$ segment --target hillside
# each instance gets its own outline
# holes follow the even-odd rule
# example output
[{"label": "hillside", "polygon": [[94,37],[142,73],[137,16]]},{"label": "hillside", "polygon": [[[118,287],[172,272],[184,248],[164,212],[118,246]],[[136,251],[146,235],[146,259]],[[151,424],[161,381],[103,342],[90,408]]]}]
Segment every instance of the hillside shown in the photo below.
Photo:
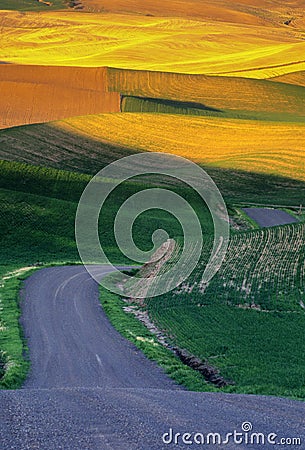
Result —
[{"label": "hillside", "polygon": [[120,97],[118,93],[107,93],[106,71],[102,68],[96,68],[58,67],[9,65],[0,65],[0,89],[1,93],[0,110],[0,128],[5,128],[30,123],[46,122],[72,116],[106,112],[120,112]]},{"label": "hillside", "polygon": [[65,9],[67,8],[67,4],[66,0],[44,0],[40,1],[34,0],[1,0],[0,9],[5,10],[29,11],[37,11],[56,10]]},{"label": "hillside", "polygon": [[[144,302],[148,313],[174,346],[179,346],[213,367],[227,380],[226,392],[271,394],[304,399],[304,296],[305,290],[304,247],[304,223],[249,231],[252,222],[243,215],[241,206],[262,205],[300,208],[305,196],[304,138],[305,134],[305,23],[304,0],[213,0],[72,0],[51,0],[51,5],[33,0],[2,0],[0,15],[0,243],[1,306],[0,311],[0,381],[5,370],[14,374],[5,387],[19,387],[28,367],[20,332],[19,301],[20,278],[31,267],[80,262],[75,239],[75,216],[80,196],[92,175],[112,161],[137,152],[163,152],[184,156],[203,166],[218,186],[228,206],[232,231],[227,255],[221,268],[209,284],[202,285],[201,277],[211,248],[213,225],[209,212],[195,193],[177,181],[170,180],[170,187],[187,201],[197,214],[202,227],[204,247],[200,263],[186,282],[172,292]],[[118,208],[135,193],[147,187],[164,186],[169,180],[149,176],[125,183],[114,190],[106,201],[98,225],[101,244],[112,263],[131,263],[118,247],[113,228]],[[154,208],[137,217],[132,228],[135,244],[143,250],[151,248],[151,237],[156,229],[165,229],[171,239],[182,242],[182,228],[171,214]],[[130,316],[123,311],[121,299],[108,292],[103,301],[108,313],[114,315],[128,338]],[[154,341],[135,333],[133,337],[139,346],[154,346]],[[179,380],[191,388],[181,371]]]},{"label": "hillside", "polygon": [[239,22],[233,23],[193,20],[174,17],[158,17],[105,13],[101,14],[95,13],[87,14],[69,11],[36,13],[32,12],[21,14],[7,11],[0,13],[0,21],[2,29],[0,41],[0,61],[22,64],[31,64],[96,67],[104,66],[133,69],[139,69],[186,73],[199,73],[212,75],[239,76],[255,78],[267,78],[305,69],[304,56],[305,45],[301,32],[292,27],[273,25],[267,27],[255,25],[244,25]]},{"label": "hillside", "polygon": [[87,137],[136,150],[174,153],[211,166],[228,169],[267,174],[272,174],[305,181],[305,172],[300,162],[300,156],[302,152],[302,144],[305,131],[305,124],[299,123],[279,123],[264,121],[254,121],[158,114],[122,113],[109,115],[88,116],[84,118],[71,118],[56,124],[58,128],[72,134]]},{"label": "hillside", "polygon": [[[208,284],[202,283],[202,274],[209,256],[209,244],[204,248],[203,257],[195,270],[186,281],[172,292],[146,300],[146,308],[150,317],[162,332],[167,342],[185,350],[216,370],[217,375],[232,383],[229,392],[289,396],[304,399],[304,364],[302,356],[304,348],[301,336],[305,321],[303,298],[305,285],[304,270],[304,223],[236,234],[231,237],[227,254],[219,271]],[[137,308],[135,300],[132,308]]]},{"label": "hillside", "polygon": [[267,25],[265,20],[252,14],[240,5],[232,5],[232,2],[224,1],[217,1],[212,3],[205,0],[204,1],[194,0],[187,0],[183,2],[175,1],[168,1],[164,2],[149,0],[143,2],[139,0],[117,0],[113,1],[109,0],[83,0],[84,11],[95,12],[107,12],[129,14],[135,14],[145,16],[177,17],[190,18],[198,20],[206,20],[207,18],[212,21],[237,22],[254,25],[254,24]]},{"label": "hillside", "polygon": [[293,18],[292,24],[295,26],[299,24],[304,12],[302,8],[303,2],[299,0],[286,2],[286,8],[282,1],[276,0],[269,1],[263,0],[239,0],[233,2],[229,0],[215,0],[212,2],[205,0],[167,1],[163,2],[151,0],[143,2],[139,0],[83,0],[84,10],[92,12],[110,12],[132,14],[160,16],[171,16],[195,18],[197,20],[208,20],[215,21],[232,22],[251,25],[258,24],[266,26],[276,23],[282,24],[286,21]]},{"label": "hillside", "polygon": [[[2,94],[0,105],[0,129],[30,123],[47,122],[73,116],[120,111],[120,94],[134,96],[201,103],[206,115],[215,115],[227,117],[280,121],[303,121],[305,117],[305,88],[281,83],[272,83],[267,80],[257,80],[234,77],[222,77],[149,71],[140,71],[106,68],[69,67],[4,64],[0,66],[0,87]],[[123,111],[141,112],[141,106],[133,105],[126,109],[123,102]]]},{"label": "hillside", "polygon": [[[186,155],[192,159],[198,158],[218,185],[222,193],[228,201],[254,202],[271,204],[298,205],[303,202],[305,193],[304,172],[300,163],[300,155],[304,124],[279,124],[266,122],[178,116],[150,114],[123,114],[78,117],[48,124],[30,125],[0,131],[0,158],[48,167],[93,174],[110,162],[138,151],[152,150],[170,152]],[[227,142],[224,147],[223,138]]]},{"label": "hillside", "polygon": [[298,71],[300,72],[296,72],[280,76],[272,78],[269,80],[272,81],[281,82],[296,85],[301,86],[305,86],[305,71]]},{"label": "hillside", "polygon": [[[123,94],[134,96],[197,102],[201,103],[207,108],[214,108],[220,112],[229,110],[231,114],[235,113],[247,112],[251,117],[251,113],[276,113],[274,120],[280,119],[281,115],[294,122],[294,116],[305,116],[305,89],[298,86],[288,86],[281,83],[271,83],[267,80],[257,80],[238,77],[227,77],[172,73],[152,71],[138,71],[109,68],[107,71],[109,91],[118,91]],[[265,114],[260,114],[262,120]]]}]

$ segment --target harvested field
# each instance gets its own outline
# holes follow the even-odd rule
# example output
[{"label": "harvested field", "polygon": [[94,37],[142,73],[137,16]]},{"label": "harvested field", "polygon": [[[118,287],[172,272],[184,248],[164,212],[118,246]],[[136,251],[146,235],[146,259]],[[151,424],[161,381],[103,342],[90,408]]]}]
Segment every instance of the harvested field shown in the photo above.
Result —
[{"label": "harvested field", "polygon": [[[146,71],[140,71],[106,68],[65,67],[0,64],[0,87],[2,94],[0,109],[1,113],[0,128],[31,123],[44,122],[74,116],[107,112],[119,112],[120,102],[117,92],[133,96],[147,97],[173,100],[202,103],[207,115],[213,115],[214,110],[225,117],[294,121],[305,120],[305,88],[281,83],[271,83],[267,80],[256,80],[233,77],[213,77],[209,76]],[[139,105],[131,106],[122,110],[140,112]],[[159,107],[147,111],[157,112]],[[107,90],[115,93],[105,94]],[[184,114],[190,112],[184,108]]]},{"label": "harvested field", "polygon": [[210,1],[187,0],[182,2],[178,1],[163,2],[152,0],[147,0],[144,2],[140,0],[83,0],[85,11],[94,12],[109,12],[144,15],[149,16],[177,17],[192,18],[198,20],[205,20],[205,19],[228,22],[239,22],[250,25],[257,24],[268,26],[268,21],[248,12],[244,11],[240,4],[237,8],[228,2],[222,1],[214,1],[212,5]]},{"label": "harvested field", "polygon": [[187,17],[199,20],[206,20],[238,23],[252,25],[257,24],[269,26],[275,23],[282,24],[287,21],[291,20],[294,26],[299,26],[303,16],[303,1],[290,1],[288,6],[284,5],[282,1],[276,0],[269,1],[263,0],[240,0],[236,3],[229,0],[215,0],[212,2],[208,0],[191,0],[163,2],[156,0],[147,0],[144,2],[140,0],[82,0],[86,11],[97,12],[109,12],[157,16]]},{"label": "harvested field", "polygon": [[104,66],[133,69],[159,70],[160,71],[248,77],[253,78],[267,78],[305,69],[304,55],[305,43],[300,32],[291,27],[273,25],[269,27],[244,25],[240,22],[233,23],[191,20],[180,18],[150,17],[137,15],[103,14],[85,14],[81,12],[48,12],[20,14],[12,11],[0,13],[1,34],[0,43],[0,60],[22,64],[34,64],[95,67]]},{"label": "harvested field", "polygon": [[252,219],[261,227],[269,227],[294,223],[298,222],[294,217],[287,212],[282,210],[269,208],[242,208],[245,213]]},{"label": "harvested field", "polygon": [[274,81],[279,82],[296,85],[301,86],[305,86],[305,71],[298,71],[300,72],[296,72],[280,76],[273,78],[270,79],[270,81]]},{"label": "harvested field", "polygon": [[29,66],[7,65],[0,65],[0,88],[1,92],[0,113],[0,128],[4,128],[26,124],[52,121],[68,117],[95,113],[114,112],[120,112],[120,94],[113,92],[106,92],[107,88],[106,71],[102,68],[84,68]]},{"label": "harvested field", "polygon": [[62,121],[55,124],[61,130],[102,141],[136,150],[164,152],[180,155],[205,164],[220,168],[267,174],[277,175],[300,180],[305,180],[305,167],[300,162],[300,158],[304,150],[303,146],[305,131],[305,124],[299,123],[279,123],[264,121],[257,121],[185,116],[161,114],[122,113],[120,114],[102,115],[73,118]]}]

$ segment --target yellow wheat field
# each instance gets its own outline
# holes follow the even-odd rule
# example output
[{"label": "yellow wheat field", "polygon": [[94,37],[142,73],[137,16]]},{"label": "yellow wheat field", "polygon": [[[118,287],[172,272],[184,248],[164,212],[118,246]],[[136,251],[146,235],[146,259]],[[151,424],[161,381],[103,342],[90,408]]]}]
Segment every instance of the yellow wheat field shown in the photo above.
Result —
[{"label": "yellow wheat field", "polygon": [[91,67],[102,66],[190,73],[195,73],[262,78],[272,77],[305,69],[305,42],[299,29],[271,23],[267,26],[251,25],[239,23],[231,23],[173,18],[105,13],[101,14],[87,14],[67,11],[35,13],[31,12],[25,13],[2,11],[0,15],[1,34],[0,39],[0,61],[27,64],[55,65]]},{"label": "yellow wheat field", "polygon": [[273,78],[272,77],[271,81],[275,81],[285,83],[301,86],[305,87],[305,71],[299,71],[301,72],[297,72],[291,73]]},{"label": "yellow wheat field", "polygon": [[305,135],[305,124],[279,123],[226,119],[178,116],[168,115],[124,113],[73,118],[58,123],[54,125],[71,133],[86,135],[94,139],[113,143],[139,150],[147,151],[166,152],[187,157],[195,161],[215,166],[231,169],[237,169],[259,173],[274,174],[298,179],[305,180],[305,161],[304,157]]}]

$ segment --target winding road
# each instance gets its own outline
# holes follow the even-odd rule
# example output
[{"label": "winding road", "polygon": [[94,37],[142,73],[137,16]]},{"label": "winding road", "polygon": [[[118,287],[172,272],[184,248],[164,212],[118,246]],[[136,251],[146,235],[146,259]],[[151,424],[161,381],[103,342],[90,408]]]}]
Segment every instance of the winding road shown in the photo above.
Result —
[{"label": "winding road", "polygon": [[[305,448],[305,403],[281,398],[246,395],[189,392],[174,384],[155,363],[145,358],[141,352],[114,330],[104,313],[98,298],[98,286],[82,266],[44,268],[36,272],[25,282],[22,303],[22,323],[30,351],[31,371],[22,389],[13,391],[0,391],[0,449],[82,450],[87,449],[138,450],[202,448],[252,449],[267,448]],[[247,444],[244,429],[252,429],[247,438],[254,433],[262,433],[260,443]],[[210,437],[210,444],[199,445],[200,440],[209,433],[220,433],[221,441],[215,436]],[[101,266],[95,268],[100,277],[109,272],[109,268]],[[290,445],[289,438],[301,438],[301,445]],[[227,433],[234,433],[234,429],[242,435],[229,436],[227,445],[223,442]],[[234,439],[243,441],[238,444]]]}]

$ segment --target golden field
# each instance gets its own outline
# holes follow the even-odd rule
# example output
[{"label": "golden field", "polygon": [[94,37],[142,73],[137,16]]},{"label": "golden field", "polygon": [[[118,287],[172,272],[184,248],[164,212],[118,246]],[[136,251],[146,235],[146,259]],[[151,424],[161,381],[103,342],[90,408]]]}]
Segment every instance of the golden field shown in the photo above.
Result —
[{"label": "golden field", "polygon": [[109,12],[129,14],[145,15],[171,17],[185,17],[194,19],[240,23],[253,25],[258,24],[268,25],[271,23],[283,23],[288,19],[293,18],[292,23],[295,27],[302,20],[304,12],[304,2],[301,0],[293,0],[284,2],[280,0],[241,0],[237,1],[223,0],[189,0],[174,0],[162,2],[157,0],[83,0],[84,11],[93,12]]},{"label": "golden field", "polygon": [[217,0],[213,2],[202,0],[187,0],[183,1],[176,0],[164,2],[153,0],[145,0],[145,2],[138,0],[84,0],[83,3],[85,11],[92,12],[107,12],[129,14],[146,15],[164,17],[179,17],[201,19],[217,20],[229,22],[241,22],[245,24],[266,24],[266,20],[250,12],[242,5],[235,5],[227,1]]},{"label": "golden field", "polygon": [[101,68],[82,68],[35,66],[0,65],[0,90],[1,94],[0,107],[0,128],[7,128],[12,126],[56,120],[72,116],[108,112],[120,112],[120,94],[113,92],[107,92],[106,78],[106,71]]},{"label": "golden field", "polygon": [[[212,2],[193,0],[162,2],[131,0],[83,0],[86,13],[71,10],[21,13],[12,11],[0,11],[0,61],[12,64],[0,64],[0,127],[66,119],[51,125],[57,130],[119,145],[131,149],[176,153],[210,165],[263,173],[274,173],[303,180],[305,176],[303,158],[305,101],[304,84],[305,62],[305,31],[303,1],[280,2],[275,0],[241,0],[234,2],[219,0]],[[254,112],[256,119],[265,118],[264,114],[284,114],[286,122],[272,122],[268,120],[245,120],[160,114],[118,113],[120,106],[120,94],[195,102],[220,110]],[[288,26],[283,22],[292,19]]]},{"label": "golden field", "polygon": [[280,175],[305,181],[304,146],[305,124],[281,123],[196,117],[159,114],[135,114],[123,113],[121,114],[110,114],[73,118],[53,124],[56,128],[75,135],[81,135],[96,140],[118,145],[137,150],[173,153],[209,165],[230,169],[244,170],[250,172]]},{"label": "golden field", "polygon": [[291,73],[273,78],[271,81],[274,81],[286,83],[301,86],[305,86],[305,71],[301,71],[299,72]]},{"label": "golden field", "polygon": [[184,19],[179,17],[158,17],[104,13],[84,13],[71,11],[49,12],[33,12],[21,13],[10,11],[1,11],[0,16],[1,31],[0,44],[0,61],[23,64],[94,67],[104,66],[133,69],[155,70],[169,72],[196,73],[214,75],[237,76],[256,78],[268,78],[305,69],[305,42],[303,38],[303,32],[296,28],[270,22],[268,26],[244,24],[238,21],[235,23]]},{"label": "golden field", "polygon": [[66,67],[5,64],[0,66],[0,88],[1,92],[0,113],[0,128],[26,124],[52,121],[74,116],[120,111],[120,94],[185,101],[199,102],[210,108],[235,112],[244,111],[248,113],[278,113],[285,114],[293,120],[305,116],[305,88],[298,86],[291,86],[281,83],[272,83],[267,80],[257,80],[234,77],[212,77],[212,76],[103,68]]}]

